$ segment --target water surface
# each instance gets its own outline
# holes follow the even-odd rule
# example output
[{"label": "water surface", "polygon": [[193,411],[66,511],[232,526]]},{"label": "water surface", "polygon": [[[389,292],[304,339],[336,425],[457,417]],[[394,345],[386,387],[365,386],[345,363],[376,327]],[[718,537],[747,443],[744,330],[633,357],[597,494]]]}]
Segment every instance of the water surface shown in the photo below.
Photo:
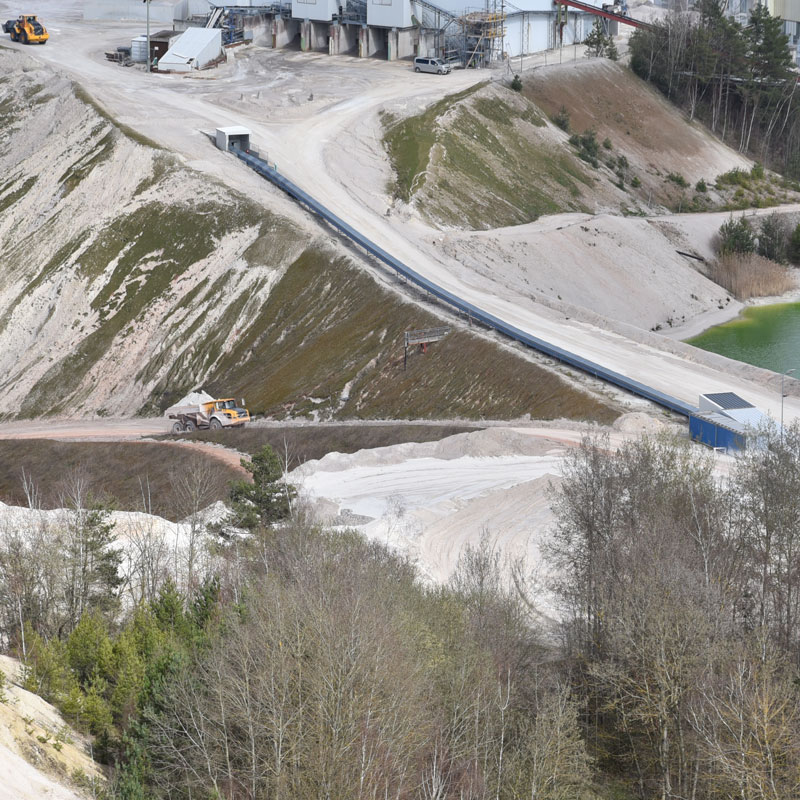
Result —
[{"label": "water surface", "polygon": [[762,367],[781,373],[789,369],[797,369],[796,375],[800,375],[800,302],[749,307],[735,320],[709,329],[698,336],[687,340],[691,344],[702,349],[720,354],[743,362]]}]

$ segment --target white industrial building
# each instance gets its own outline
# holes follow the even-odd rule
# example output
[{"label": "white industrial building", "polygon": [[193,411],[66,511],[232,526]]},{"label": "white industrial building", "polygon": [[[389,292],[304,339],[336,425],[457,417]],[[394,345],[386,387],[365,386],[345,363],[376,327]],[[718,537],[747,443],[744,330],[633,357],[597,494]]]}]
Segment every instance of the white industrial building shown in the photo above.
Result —
[{"label": "white industrial building", "polygon": [[218,60],[222,52],[222,33],[220,29],[197,28],[189,28],[172,42],[167,52],[158,60],[158,71],[163,72],[189,72],[195,69],[201,69]]},{"label": "white industrial building", "polygon": [[[494,62],[582,41],[589,32],[596,17],[583,10],[557,4],[550,0],[519,0],[513,5],[496,0],[485,0],[481,10],[466,7],[468,0],[277,0],[273,2],[249,0],[150,0],[150,23],[159,28],[170,25],[176,29],[193,29],[191,25],[202,25],[212,9],[223,9],[225,13],[218,15],[225,44],[244,38],[278,48],[297,41],[301,49],[327,52],[331,54],[353,53],[363,57],[379,55],[391,60],[419,55],[441,57],[470,66],[482,66]],[[144,20],[146,5],[140,0],[87,0],[84,18]],[[604,0],[587,0],[586,5],[600,9]],[[772,0],[776,2],[800,2],[796,0]]]}]

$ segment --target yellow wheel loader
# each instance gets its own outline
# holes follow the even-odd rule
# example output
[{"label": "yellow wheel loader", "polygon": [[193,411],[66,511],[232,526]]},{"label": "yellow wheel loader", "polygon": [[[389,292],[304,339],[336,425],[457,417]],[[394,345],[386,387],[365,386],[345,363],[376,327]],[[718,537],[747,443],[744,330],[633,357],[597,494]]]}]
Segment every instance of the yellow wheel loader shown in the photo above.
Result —
[{"label": "yellow wheel loader", "polygon": [[35,15],[25,14],[14,20],[9,20],[3,24],[3,28],[4,32],[9,33],[12,41],[19,41],[26,44],[43,44],[49,39],[49,35],[44,26],[40,23]]}]

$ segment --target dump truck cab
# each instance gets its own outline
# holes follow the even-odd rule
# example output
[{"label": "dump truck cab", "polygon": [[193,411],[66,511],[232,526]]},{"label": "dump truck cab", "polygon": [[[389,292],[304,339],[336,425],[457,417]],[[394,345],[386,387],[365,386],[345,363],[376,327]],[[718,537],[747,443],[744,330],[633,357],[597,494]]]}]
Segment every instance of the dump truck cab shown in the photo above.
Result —
[{"label": "dump truck cab", "polygon": [[[247,423],[250,419],[248,409],[237,406],[235,399],[219,399],[209,403],[204,404],[209,423],[209,428],[222,427],[240,426]],[[214,424],[215,420],[219,422],[218,426]]]},{"label": "dump truck cab", "polygon": [[10,36],[13,41],[19,41],[26,44],[44,44],[49,38],[48,32],[38,20],[36,15],[29,14],[25,14],[14,20],[10,20],[3,24],[3,28]]}]

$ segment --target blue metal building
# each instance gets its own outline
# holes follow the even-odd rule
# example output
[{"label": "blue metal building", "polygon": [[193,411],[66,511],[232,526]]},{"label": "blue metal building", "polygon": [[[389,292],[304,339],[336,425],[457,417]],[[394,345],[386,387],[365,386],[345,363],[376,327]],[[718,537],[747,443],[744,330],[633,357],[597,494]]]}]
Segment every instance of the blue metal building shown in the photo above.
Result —
[{"label": "blue metal building", "polygon": [[724,392],[700,395],[698,410],[689,417],[691,439],[711,447],[723,449],[729,452],[743,451],[749,448],[761,446],[764,429],[772,424],[770,419],[750,403],[732,392]]}]

